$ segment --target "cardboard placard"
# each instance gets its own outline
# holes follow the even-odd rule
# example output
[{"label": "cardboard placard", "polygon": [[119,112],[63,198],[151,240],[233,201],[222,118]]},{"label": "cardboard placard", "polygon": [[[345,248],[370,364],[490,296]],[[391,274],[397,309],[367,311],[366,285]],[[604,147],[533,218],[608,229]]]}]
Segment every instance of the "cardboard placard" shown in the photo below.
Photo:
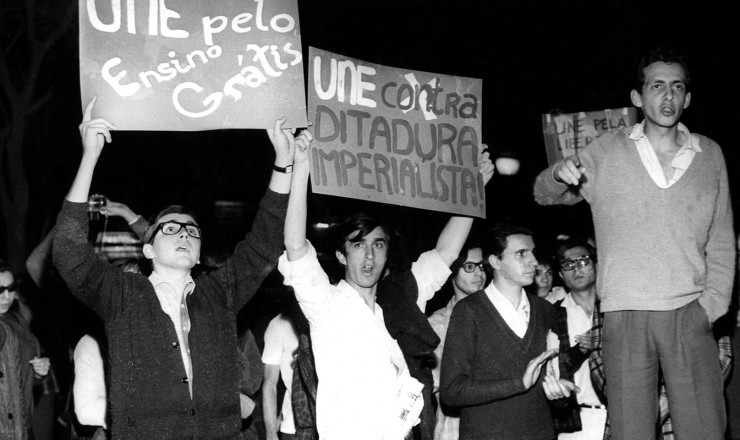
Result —
[{"label": "cardboard placard", "polygon": [[365,62],[311,47],[309,51],[309,120],[313,121],[314,141],[310,158],[313,191],[317,193],[453,213],[485,218],[485,190],[478,168],[478,156],[481,146],[481,112],[482,80],[389,67]]},{"label": "cardboard placard", "polygon": [[268,128],[281,116],[287,116],[286,127],[306,126],[306,116],[302,52],[296,0],[218,0],[205,2],[178,0],[79,0],[80,54],[80,78],[83,109],[94,94],[98,96],[96,111],[122,130],[152,130],[191,131],[228,128]]},{"label": "cardboard placard", "polygon": [[608,109],[595,111],[553,115],[548,113],[542,115],[543,132],[549,164],[551,165],[565,157],[570,156],[585,148],[592,142],[603,134],[613,130],[631,126],[637,122],[638,115],[636,107],[625,107],[624,108]]}]

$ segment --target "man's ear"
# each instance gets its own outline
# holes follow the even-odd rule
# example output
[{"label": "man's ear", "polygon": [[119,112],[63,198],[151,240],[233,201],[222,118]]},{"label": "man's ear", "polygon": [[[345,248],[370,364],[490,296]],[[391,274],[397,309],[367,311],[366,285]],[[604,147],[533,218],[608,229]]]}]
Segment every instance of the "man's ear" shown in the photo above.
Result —
[{"label": "man's ear", "polygon": [[154,258],[154,253],[153,248],[151,244],[148,243],[143,245],[142,251],[144,255],[147,259],[153,260]]},{"label": "man's ear", "polygon": [[642,101],[640,93],[637,90],[633,89],[630,94],[631,101],[634,106],[640,108],[642,107]]},{"label": "man's ear", "polygon": [[494,269],[498,269],[497,270],[501,268],[501,264],[500,259],[496,256],[492,254],[488,258],[489,265]]},{"label": "man's ear", "polygon": [[688,108],[691,101],[691,92],[688,92],[686,95],[684,104],[683,108],[685,109]]},{"label": "man's ear", "polygon": [[335,253],[335,255],[337,259],[341,265],[346,266],[347,262],[346,260],[346,256],[343,254],[338,250],[336,250]]}]

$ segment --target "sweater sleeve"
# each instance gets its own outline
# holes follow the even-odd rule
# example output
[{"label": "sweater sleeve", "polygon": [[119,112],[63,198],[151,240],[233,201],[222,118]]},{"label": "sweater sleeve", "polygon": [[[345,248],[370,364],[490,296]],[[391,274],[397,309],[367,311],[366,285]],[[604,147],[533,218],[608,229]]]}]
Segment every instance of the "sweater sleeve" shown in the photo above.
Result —
[{"label": "sweater sleeve", "polygon": [[93,310],[105,321],[109,321],[121,310],[124,297],[124,280],[126,275],[134,276],[139,274],[125,274],[119,269],[109,264],[103,256],[95,253],[93,247],[87,240],[89,225],[87,215],[87,204],[65,201],[58,216],[53,243],[52,256],[54,264],[73,295]]},{"label": "sweater sleeve", "polygon": [[730,198],[727,169],[720,148],[715,145],[719,158],[718,168],[719,189],[715,203],[712,221],[708,234],[708,239],[705,250],[706,260],[706,280],[704,289],[699,299],[700,304],[704,307],[711,323],[726,313],[729,307],[734,279],[736,251],[732,208]]},{"label": "sweater sleeve", "polygon": [[451,406],[469,406],[483,404],[513,396],[527,391],[521,378],[513,378],[497,380],[481,380],[474,377],[473,367],[476,340],[475,336],[475,318],[470,307],[458,303],[452,313],[447,333],[442,361],[440,384],[440,392],[442,401]]},{"label": "sweater sleeve", "polygon": [[244,239],[238,243],[233,254],[220,269],[211,274],[229,295],[233,295],[234,310],[238,311],[253,297],[263,281],[274,268],[283,249],[283,229],[289,195],[276,193],[268,189],[262,200],[252,225],[251,231],[247,233]]},{"label": "sweater sleeve", "polygon": [[618,142],[626,135],[622,132],[609,134],[605,134],[592,143],[585,149],[578,152],[579,163],[585,168],[585,174],[581,180],[581,184],[577,187],[555,181],[554,170],[559,162],[557,162],[541,172],[536,178],[533,189],[534,200],[541,205],[552,205],[559,204],[572,205],[584,200],[590,201],[597,176],[599,163],[603,158],[605,153],[611,148],[611,144]]}]

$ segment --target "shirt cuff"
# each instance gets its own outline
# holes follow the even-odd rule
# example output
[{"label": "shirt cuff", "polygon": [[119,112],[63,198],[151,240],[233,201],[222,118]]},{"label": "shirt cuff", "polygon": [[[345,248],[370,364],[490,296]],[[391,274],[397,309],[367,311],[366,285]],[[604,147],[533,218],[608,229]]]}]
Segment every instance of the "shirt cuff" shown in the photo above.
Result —
[{"label": "shirt cuff", "polygon": [[437,291],[445,284],[451,273],[450,269],[436,250],[432,250],[422,253],[416,261],[412,264],[411,271],[416,280],[419,292],[417,304],[423,312],[428,300],[432,298]]},{"label": "shirt cuff", "polygon": [[284,285],[289,286],[294,285],[294,280],[297,278],[310,272],[314,264],[318,264],[317,254],[315,249],[307,239],[306,241],[308,249],[305,255],[299,259],[294,261],[289,261],[287,255],[287,251],[283,252],[278,261],[278,269],[284,278]]}]

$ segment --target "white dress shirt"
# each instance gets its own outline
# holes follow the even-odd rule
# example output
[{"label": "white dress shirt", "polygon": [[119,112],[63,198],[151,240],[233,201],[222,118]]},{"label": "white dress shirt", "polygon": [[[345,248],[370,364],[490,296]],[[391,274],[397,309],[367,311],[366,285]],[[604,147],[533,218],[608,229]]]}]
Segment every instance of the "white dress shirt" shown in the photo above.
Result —
[{"label": "white dress shirt", "polygon": [[[397,396],[402,384],[411,378],[402,353],[397,343],[387,332],[381,307],[376,303],[372,311],[356,290],[343,280],[336,285],[331,285],[317,258],[315,249],[311,245],[304,258],[290,262],[285,253],[281,256],[278,267],[285,278],[285,284],[293,287],[302,310],[309,321],[318,379],[316,410],[318,432],[322,440],[400,440]],[[412,270],[419,285],[420,296],[428,295],[430,284],[442,284],[449,274],[449,269],[436,251],[429,251]]]},{"label": "white dress shirt", "polygon": [[523,288],[520,294],[521,295],[518,307],[515,307],[496,287],[492,281],[484,291],[489,299],[507,324],[518,337],[523,338],[526,333],[528,327],[530,315],[530,304]]},{"label": "white dress shirt", "polygon": [[183,363],[188,379],[189,392],[192,399],[193,372],[188,340],[188,335],[191,327],[186,300],[187,296],[192,293],[195,287],[195,283],[189,274],[186,280],[186,285],[182,294],[178,292],[175,287],[160,276],[156,272],[152,272],[149,279],[153,286],[163,311],[171,318],[177,335]]},{"label": "white dress shirt", "polygon": [[629,137],[634,140],[642,162],[651,177],[658,187],[665,189],[673,185],[683,175],[690,165],[693,160],[694,156],[702,151],[699,145],[699,141],[697,137],[689,132],[686,126],[681,123],[678,124],[678,130],[685,135],[687,142],[677,151],[670,165],[674,168],[674,172],[669,181],[667,180],[656,153],[647,137],[644,133],[644,121],[635,125]]}]

